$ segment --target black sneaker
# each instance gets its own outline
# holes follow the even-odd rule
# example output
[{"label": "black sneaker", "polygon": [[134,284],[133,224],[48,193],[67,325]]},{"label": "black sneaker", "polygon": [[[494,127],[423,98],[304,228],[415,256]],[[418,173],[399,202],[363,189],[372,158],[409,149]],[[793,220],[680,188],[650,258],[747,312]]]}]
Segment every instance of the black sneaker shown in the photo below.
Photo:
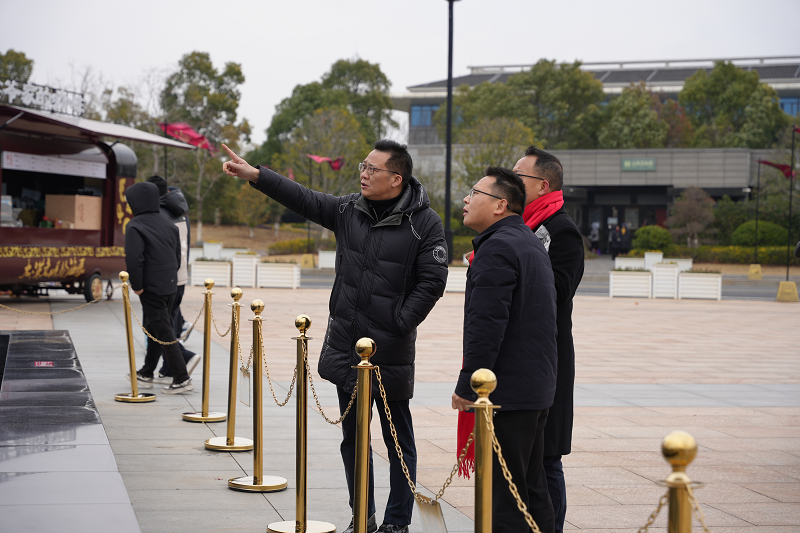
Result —
[{"label": "black sneaker", "polygon": [[[367,525],[367,533],[375,533],[377,530],[377,526],[375,514],[374,514],[368,518]],[[349,525],[342,533],[354,533],[354,522],[352,519]]]},{"label": "black sneaker", "polygon": [[409,533],[409,525],[399,525],[383,523],[377,531],[379,533]]},{"label": "black sneaker", "polygon": [[166,394],[180,394],[194,390],[193,389],[192,380],[190,378],[185,381],[181,383],[173,383],[167,387],[162,388],[162,392]]},{"label": "black sneaker", "polygon": [[[137,375],[137,385],[139,388],[152,389],[154,385],[153,386],[154,379],[151,377],[146,377],[137,372],[136,377]],[[126,373],[126,377],[130,382],[130,373]]]}]

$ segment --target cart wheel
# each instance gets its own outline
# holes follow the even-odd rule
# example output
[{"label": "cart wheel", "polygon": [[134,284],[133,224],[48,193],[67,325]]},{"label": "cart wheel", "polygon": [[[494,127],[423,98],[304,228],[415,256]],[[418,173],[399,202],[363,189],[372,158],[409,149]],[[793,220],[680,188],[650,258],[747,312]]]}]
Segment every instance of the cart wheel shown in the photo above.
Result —
[{"label": "cart wheel", "polygon": [[90,302],[101,299],[103,294],[103,284],[102,280],[98,274],[93,274],[84,280],[83,287],[84,296],[87,302]]}]

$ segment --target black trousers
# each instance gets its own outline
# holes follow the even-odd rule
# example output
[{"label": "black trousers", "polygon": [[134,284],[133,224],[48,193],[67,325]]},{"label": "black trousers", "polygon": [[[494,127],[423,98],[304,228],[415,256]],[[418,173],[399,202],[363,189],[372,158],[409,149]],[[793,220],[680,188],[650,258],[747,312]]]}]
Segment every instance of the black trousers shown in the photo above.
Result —
[{"label": "black trousers", "polygon": [[[176,341],[172,325],[171,306],[176,294],[158,295],[145,291],[139,296],[145,318],[144,326],[156,339],[166,342]],[[146,377],[152,377],[162,352],[173,373],[173,382],[180,383],[186,381],[189,377],[184,359],[177,344],[163,345],[148,339],[144,364],[140,370],[141,374]]]},{"label": "black trousers", "polygon": [[[499,411],[495,413],[494,421],[495,431],[506,463],[522,500],[526,505],[529,512],[543,533],[554,533],[554,515],[543,465],[544,433],[548,409],[526,411]],[[510,491],[495,453],[493,455],[493,533],[518,533],[531,531],[526,522],[524,516],[518,508],[516,500]]]},{"label": "black trousers", "polygon": [[[390,466],[390,492],[384,514],[383,523],[408,526],[411,522],[414,498],[402,469],[381,398],[373,399],[379,414],[383,439],[388,451]],[[416,482],[416,468],[417,458],[411,413],[408,400],[388,402],[401,450],[412,481]],[[353,507],[356,443],[356,403],[342,423],[343,438],[340,449],[344,465],[349,495],[349,505]],[[368,506],[368,516],[375,514],[373,462],[371,445],[369,455]],[[352,395],[337,386],[338,396],[341,414],[347,407]]]}]

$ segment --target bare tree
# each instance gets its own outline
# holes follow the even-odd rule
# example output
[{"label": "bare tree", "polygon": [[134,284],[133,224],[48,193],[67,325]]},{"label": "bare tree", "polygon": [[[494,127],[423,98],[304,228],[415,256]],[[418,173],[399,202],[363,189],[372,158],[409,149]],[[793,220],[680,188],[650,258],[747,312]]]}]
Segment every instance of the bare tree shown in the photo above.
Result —
[{"label": "bare tree", "polygon": [[696,248],[699,246],[699,236],[706,231],[708,227],[714,219],[713,207],[716,203],[704,190],[696,187],[689,187],[682,193],[673,206],[672,214],[665,222],[674,236],[686,236],[688,246]]}]

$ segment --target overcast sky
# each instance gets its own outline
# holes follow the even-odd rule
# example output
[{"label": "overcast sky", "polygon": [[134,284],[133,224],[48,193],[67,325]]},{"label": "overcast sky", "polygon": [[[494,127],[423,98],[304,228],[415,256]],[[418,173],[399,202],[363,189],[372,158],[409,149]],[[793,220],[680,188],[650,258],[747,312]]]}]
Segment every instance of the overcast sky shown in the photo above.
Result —
[{"label": "overcast sky", "polygon": [[[208,52],[218,69],[230,60],[241,64],[246,78],[239,111],[254,127],[254,142],[261,143],[276,105],[291,93],[294,86],[318,80],[337,59],[358,57],[379,64],[392,83],[392,93],[403,93],[408,86],[447,78],[447,2],[443,0],[250,0],[205,1],[141,0],[122,2],[114,0],[0,0],[0,52],[12,48],[35,60],[32,82],[64,86],[71,80],[71,69],[90,67],[118,86],[137,82],[147,70],[173,71],[182,55],[195,50]],[[464,0],[455,2],[454,76],[467,74],[469,65],[530,64],[541,58],[586,62],[800,55],[800,0],[673,0],[669,2],[648,2],[641,0]]]}]

